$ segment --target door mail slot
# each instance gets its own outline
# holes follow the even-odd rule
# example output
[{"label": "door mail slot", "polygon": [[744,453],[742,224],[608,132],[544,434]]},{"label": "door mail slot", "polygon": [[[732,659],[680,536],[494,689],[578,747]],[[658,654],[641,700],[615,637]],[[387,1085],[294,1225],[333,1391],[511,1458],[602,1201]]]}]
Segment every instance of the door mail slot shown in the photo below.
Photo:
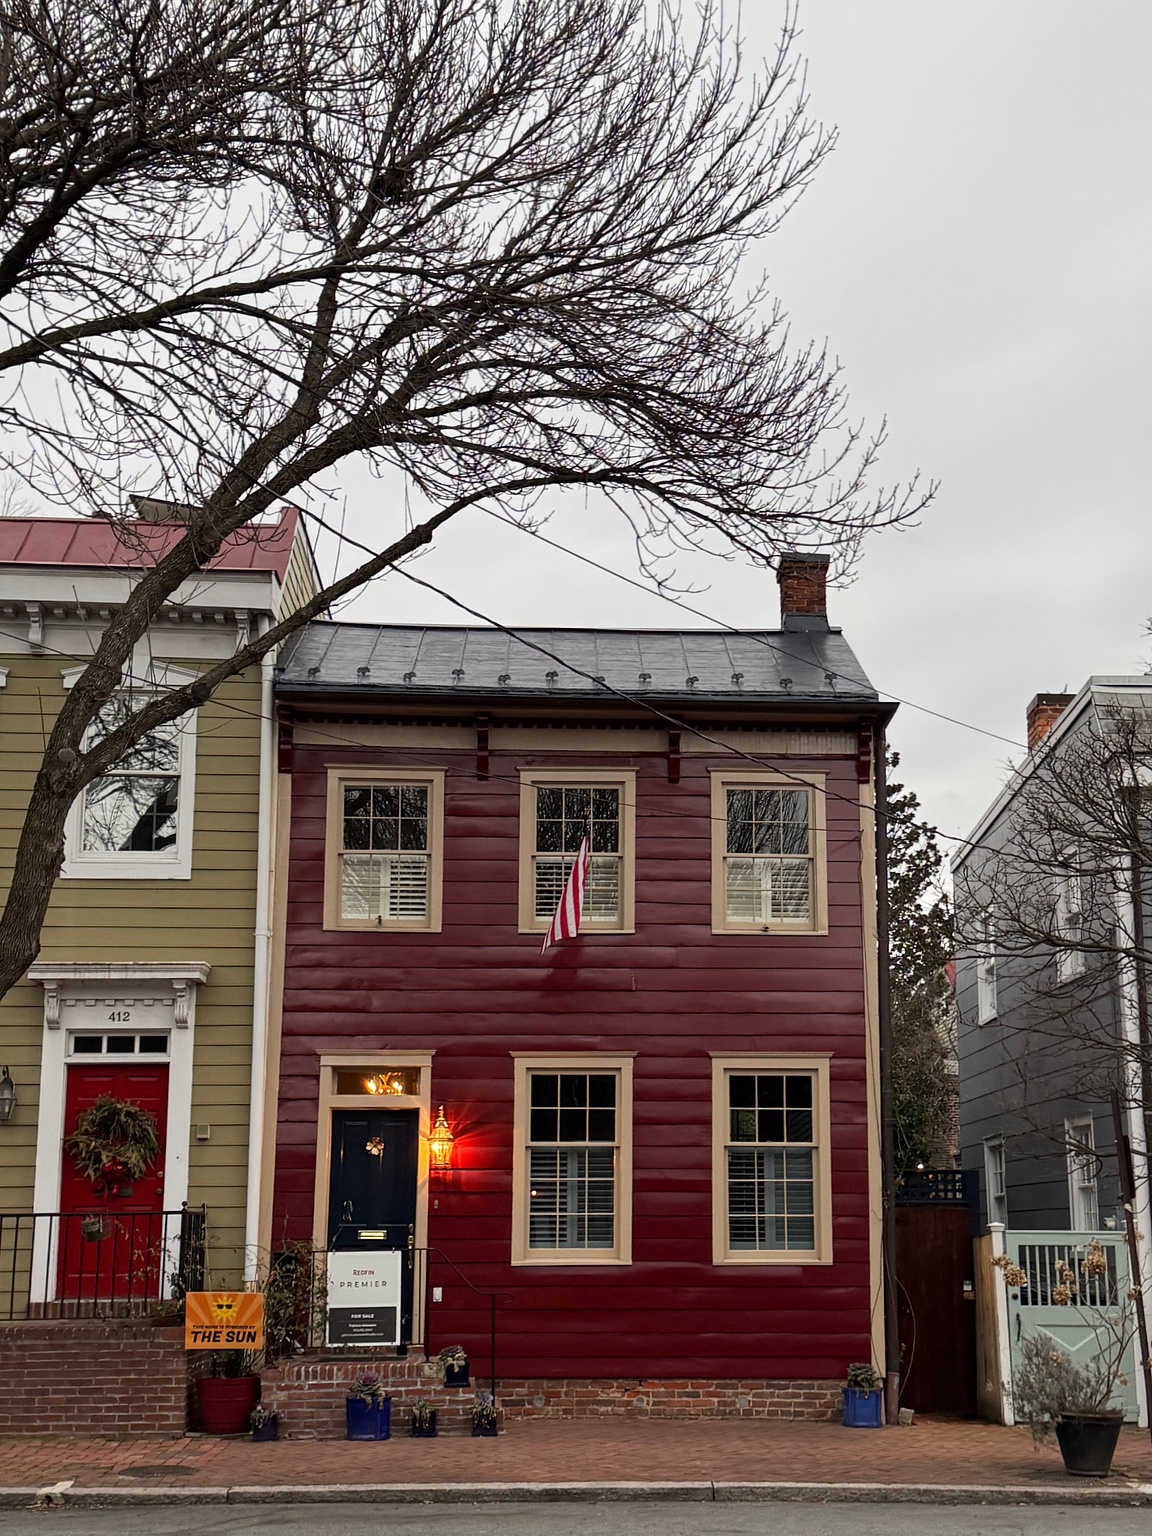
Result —
[{"label": "door mail slot", "polygon": [[383,1241],[385,1237],[385,1230],[378,1230],[360,1229],[358,1236],[358,1240],[376,1240]]}]

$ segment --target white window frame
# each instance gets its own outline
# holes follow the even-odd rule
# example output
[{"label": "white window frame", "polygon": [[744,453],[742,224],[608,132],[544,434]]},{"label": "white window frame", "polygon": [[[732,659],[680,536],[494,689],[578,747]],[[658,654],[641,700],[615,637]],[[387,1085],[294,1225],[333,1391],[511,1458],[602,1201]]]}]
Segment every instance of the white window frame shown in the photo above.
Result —
[{"label": "white window frame", "polygon": [[[712,1054],[713,1198],[713,1261],[714,1265],[791,1266],[827,1265],[833,1263],[830,1085],[830,1056],[826,1054],[787,1055],[776,1053]],[[812,1250],[732,1249],[729,1244],[728,1167],[727,1150],[730,1143],[728,1079],[733,1075],[808,1074],[813,1080],[813,1177],[815,1246]]]},{"label": "white window frame", "polygon": [[[354,766],[328,769],[323,930],[361,931],[384,935],[395,933],[441,932],[442,925],[444,784],[446,770],[442,767],[369,768]],[[342,915],[343,800],[345,786],[414,786],[428,789],[428,877],[426,914],[419,918],[349,918]]]},{"label": "white window frame", "polygon": [[999,1014],[997,962],[991,919],[987,913],[979,919],[980,946],[975,954],[977,998],[977,1022],[980,1026],[996,1021]]},{"label": "white window frame", "polygon": [[[65,855],[60,877],[67,879],[189,880],[192,876],[197,725],[198,711],[192,710],[174,722],[178,731],[179,761],[176,775],[179,781],[175,842],[172,848],[155,852],[136,851],[128,853],[86,852],[83,847],[84,790],[80,791],[69,810],[65,826]],[[140,696],[195,682],[198,673],[154,663],[149,667],[146,678],[118,692]],[[77,667],[62,671],[64,688],[69,691],[86,669]]]},{"label": "white window frame", "polygon": [[986,1138],[983,1144],[986,1192],[987,1218],[990,1223],[995,1222],[1007,1225],[1008,1217],[1008,1208],[1005,1143],[1002,1137]]},{"label": "white window frame", "polygon": [[[1078,867],[1078,850],[1070,849],[1062,857],[1062,862],[1068,866],[1060,870],[1055,883],[1054,924],[1056,935],[1077,944],[1083,941],[1084,924],[1082,879]],[[1055,958],[1057,985],[1063,984],[1083,975],[1085,967],[1085,957],[1081,948],[1057,946]]]},{"label": "white window frame", "polygon": [[[632,1259],[632,1152],[633,1054],[583,1053],[554,1053],[532,1054],[513,1052],[515,1081],[514,1098],[512,1265],[516,1266],[550,1267],[631,1265]],[[529,1153],[530,1078],[534,1072],[616,1074],[618,1085],[617,1099],[614,1245],[612,1249],[570,1248],[542,1249],[529,1247],[530,1168]]]},{"label": "white window frame", "polygon": [[[1089,1115],[1065,1119],[1065,1127],[1069,1188],[1069,1217],[1071,1231],[1099,1231],[1099,1199],[1097,1182],[1093,1118]],[[1088,1152],[1079,1151],[1080,1147],[1091,1148]]]}]

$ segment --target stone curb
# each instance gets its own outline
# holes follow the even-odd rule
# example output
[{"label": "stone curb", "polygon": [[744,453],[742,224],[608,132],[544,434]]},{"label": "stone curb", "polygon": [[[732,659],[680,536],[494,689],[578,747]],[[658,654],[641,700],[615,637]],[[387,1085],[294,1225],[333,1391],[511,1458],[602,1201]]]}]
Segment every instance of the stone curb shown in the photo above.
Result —
[{"label": "stone curb", "polygon": [[[528,1483],[353,1484],[122,1488],[110,1487],[70,1488],[54,1496],[55,1507],[85,1509],[240,1504],[613,1502],[636,1501],[696,1502],[907,1503],[942,1505],[1017,1505],[1095,1507],[1152,1507],[1152,1484],[1056,1487],[1029,1485],[737,1482],[636,1482]],[[0,1508],[26,1508],[36,1502],[39,1488],[0,1488]]]}]

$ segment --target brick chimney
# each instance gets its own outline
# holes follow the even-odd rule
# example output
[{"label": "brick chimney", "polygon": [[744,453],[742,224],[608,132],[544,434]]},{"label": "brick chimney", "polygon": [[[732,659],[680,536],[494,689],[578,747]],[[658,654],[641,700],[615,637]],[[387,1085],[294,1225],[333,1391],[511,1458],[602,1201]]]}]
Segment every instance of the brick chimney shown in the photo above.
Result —
[{"label": "brick chimney", "polygon": [[1044,693],[1035,695],[1027,710],[1027,742],[1029,752],[1034,752],[1044,739],[1065,709],[1072,701],[1073,695],[1062,693]]},{"label": "brick chimney", "polygon": [[829,555],[788,552],[779,557],[777,576],[780,591],[781,625],[785,630],[828,630],[826,584]]}]

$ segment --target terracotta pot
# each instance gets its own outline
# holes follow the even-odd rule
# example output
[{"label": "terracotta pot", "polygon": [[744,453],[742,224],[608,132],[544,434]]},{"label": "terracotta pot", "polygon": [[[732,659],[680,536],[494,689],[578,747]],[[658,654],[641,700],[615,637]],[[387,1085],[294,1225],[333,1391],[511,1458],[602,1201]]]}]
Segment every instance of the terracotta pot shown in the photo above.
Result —
[{"label": "terracotta pot", "polygon": [[195,1381],[203,1428],[206,1433],[214,1435],[242,1434],[248,1432],[250,1415],[259,1397],[260,1381],[259,1376],[252,1375],[233,1378],[200,1377]]},{"label": "terracotta pot", "polygon": [[1122,1413],[1116,1411],[1088,1414],[1064,1414],[1056,1421],[1056,1434],[1066,1469],[1072,1475],[1102,1478],[1108,1476],[1123,1420]]}]

